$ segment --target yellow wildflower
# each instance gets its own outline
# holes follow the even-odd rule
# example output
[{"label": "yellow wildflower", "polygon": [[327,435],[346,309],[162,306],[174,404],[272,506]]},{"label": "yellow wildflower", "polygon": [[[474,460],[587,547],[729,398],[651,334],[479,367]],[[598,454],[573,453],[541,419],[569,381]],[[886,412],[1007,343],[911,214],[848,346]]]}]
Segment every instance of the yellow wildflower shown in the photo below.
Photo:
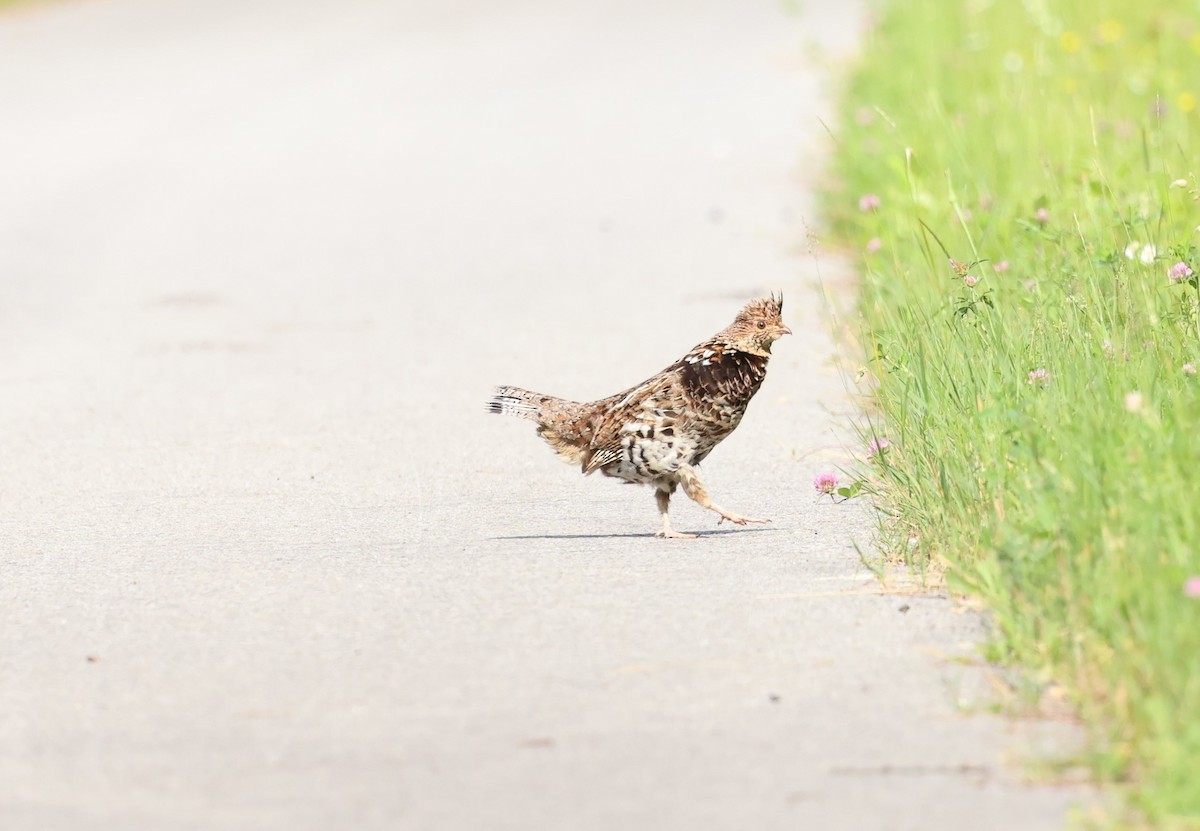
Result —
[{"label": "yellow wildflower", "polygon": [[1177,98],[1177,105],[1180,110],[1185,113],[1192,112],[1196,108],[1198,101],[1197,96],[1191,92],[1181,92]]},{"label": "yellow wildflower", "polygon": [[1077,52],[1083,46],[1083,38],[1076,32],[1069,30],[1063,32],[1060,38],[1060,44],[1064,51],[1071,53]]},{"label": "yellow wildflower", "polygon": [[1191,36],[1190,40],[1190,44],[1193,50],[1200,53],[1200,31]]},{"label": "yellow wildflower", "polygon": [[1124,29],[1123,24],[1116,20],[1109,18],[1102,22],[1099,27],[1099,36],[1102,41],[1106,43],[1113,43],[1117,41],[1122,37]]}]

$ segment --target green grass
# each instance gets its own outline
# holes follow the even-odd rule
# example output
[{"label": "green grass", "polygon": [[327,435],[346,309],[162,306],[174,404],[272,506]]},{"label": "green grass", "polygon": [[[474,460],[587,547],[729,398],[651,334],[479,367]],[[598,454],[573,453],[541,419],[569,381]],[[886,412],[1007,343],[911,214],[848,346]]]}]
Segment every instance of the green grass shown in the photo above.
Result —
[{"label": "green grass", "polygon": [[[892,445],[873,457],[872,476],[898,550],[918,562],[945,562],[951,582],[983,598],[998,629],[991,658],[1024,667],[1035,682],[1062,684],[1095,738],[1086,760],[1097,777],[1128,797],[1128,822],[1178,829],[1200,827],[1200,599],[1184,595],[1185,580],[1200,573],[1200,402],[1200,335],[1196,278],[1172,282],[1168,271],[1180,261],[1200,272],[1200,9],[1194,0],[967,0],[898,0],[884,6],[849,84],[837,139],[837,176],[825,199],[839,238],[861,252],[864,385],[874,395],[870,431]],[[949,258],[965,263],[976,285],[968,286]],[[878,195],[878,208],[859,208],[865,194]]]}]

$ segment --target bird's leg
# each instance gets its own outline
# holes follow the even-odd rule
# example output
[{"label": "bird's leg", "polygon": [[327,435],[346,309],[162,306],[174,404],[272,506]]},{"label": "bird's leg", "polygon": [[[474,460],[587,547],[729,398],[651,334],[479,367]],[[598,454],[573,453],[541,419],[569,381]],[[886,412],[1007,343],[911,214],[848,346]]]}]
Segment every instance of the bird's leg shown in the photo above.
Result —
[{"label": "bird's leg", "polygon": [[673,531],[670,525],[669,514],[669,503],[671,492],[667,490],[656,490],[656,500],[662,519],[663,525],[662,530],[656,533],[657,537],[665,538],[688,539],[696,539],[697,535],[684,533]]},{"label": "bird's leg", "polygon": [[767,523],[771,520],[752,518],[730,513],[717,505],[712,501],[702,483],[696,468],[690,465],[681,465],[678,474],[686,495],[698,504],[719,514],[721,518],[718,523],[728,520],[738,525],[744,525],[748,523]]}]

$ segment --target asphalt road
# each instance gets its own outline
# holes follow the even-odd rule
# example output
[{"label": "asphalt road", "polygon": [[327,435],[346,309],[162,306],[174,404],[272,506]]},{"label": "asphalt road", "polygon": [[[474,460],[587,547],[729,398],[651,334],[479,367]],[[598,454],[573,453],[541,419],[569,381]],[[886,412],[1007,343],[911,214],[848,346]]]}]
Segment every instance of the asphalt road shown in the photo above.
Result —
[{"label": "asphalt road", "polygon": [[[868,506],[816,500],[811,477],[846,461],[845,401],[814,282],[846,283],[847,265],[808,242],[831,111],[828,79],[812,48],[844,56],[862,25],[857,3],[808,3],[803,15],[769,2],[482,2],[92,0],[32,5],[0,14],[0,826],[16,829],[1058,829],[1075,792],[1019,784],[1005,759],[1060,736],[961,713],[960,700],[978,701],[981,673],[946,657],[969,654],[983,627],[944,598],[882,594],[855,550],[872,540]],[[526,423],[483,414],[491,385],[511,383],[575,398],[598,398],[645,378],[727,323],[744,299],[782,289],[795,337],[779,342],[767,381],[740,428],[703,466],[711,494],[728,509],[774,519],[768,527],[732,530],[681,497],[673,502],[676,528],[711,532],[693,543],[653,539],[658,522],[651,491],[581,476],[552,457]]]}]

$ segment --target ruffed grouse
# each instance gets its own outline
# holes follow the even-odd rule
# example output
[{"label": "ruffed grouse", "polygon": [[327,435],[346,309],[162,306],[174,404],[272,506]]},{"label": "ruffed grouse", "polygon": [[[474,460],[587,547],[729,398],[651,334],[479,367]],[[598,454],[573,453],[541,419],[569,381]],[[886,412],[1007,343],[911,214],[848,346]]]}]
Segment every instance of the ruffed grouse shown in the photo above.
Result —
[{"label": "ruffed grouse", "polygon": [[586,475],[598,470],[608,476],[654,486],[663,529],[656,536],[671,538],[695,538],[671,529],[668,511],[671,493],[681,484],[686,494],[701,506],[738,525],[768,522],[731,513],[713,503],[702,483],[696,466],[738,425],[750,401],[763,382],[773,342],[791,330],[781,322],[782,298],[753,300],[740,311],[733,323],[656,375],[634,387],[601,400],[580,403],[509,386],[497,387],[487,411],[535,420],[538,434],[566,461],[580,465]]}]

